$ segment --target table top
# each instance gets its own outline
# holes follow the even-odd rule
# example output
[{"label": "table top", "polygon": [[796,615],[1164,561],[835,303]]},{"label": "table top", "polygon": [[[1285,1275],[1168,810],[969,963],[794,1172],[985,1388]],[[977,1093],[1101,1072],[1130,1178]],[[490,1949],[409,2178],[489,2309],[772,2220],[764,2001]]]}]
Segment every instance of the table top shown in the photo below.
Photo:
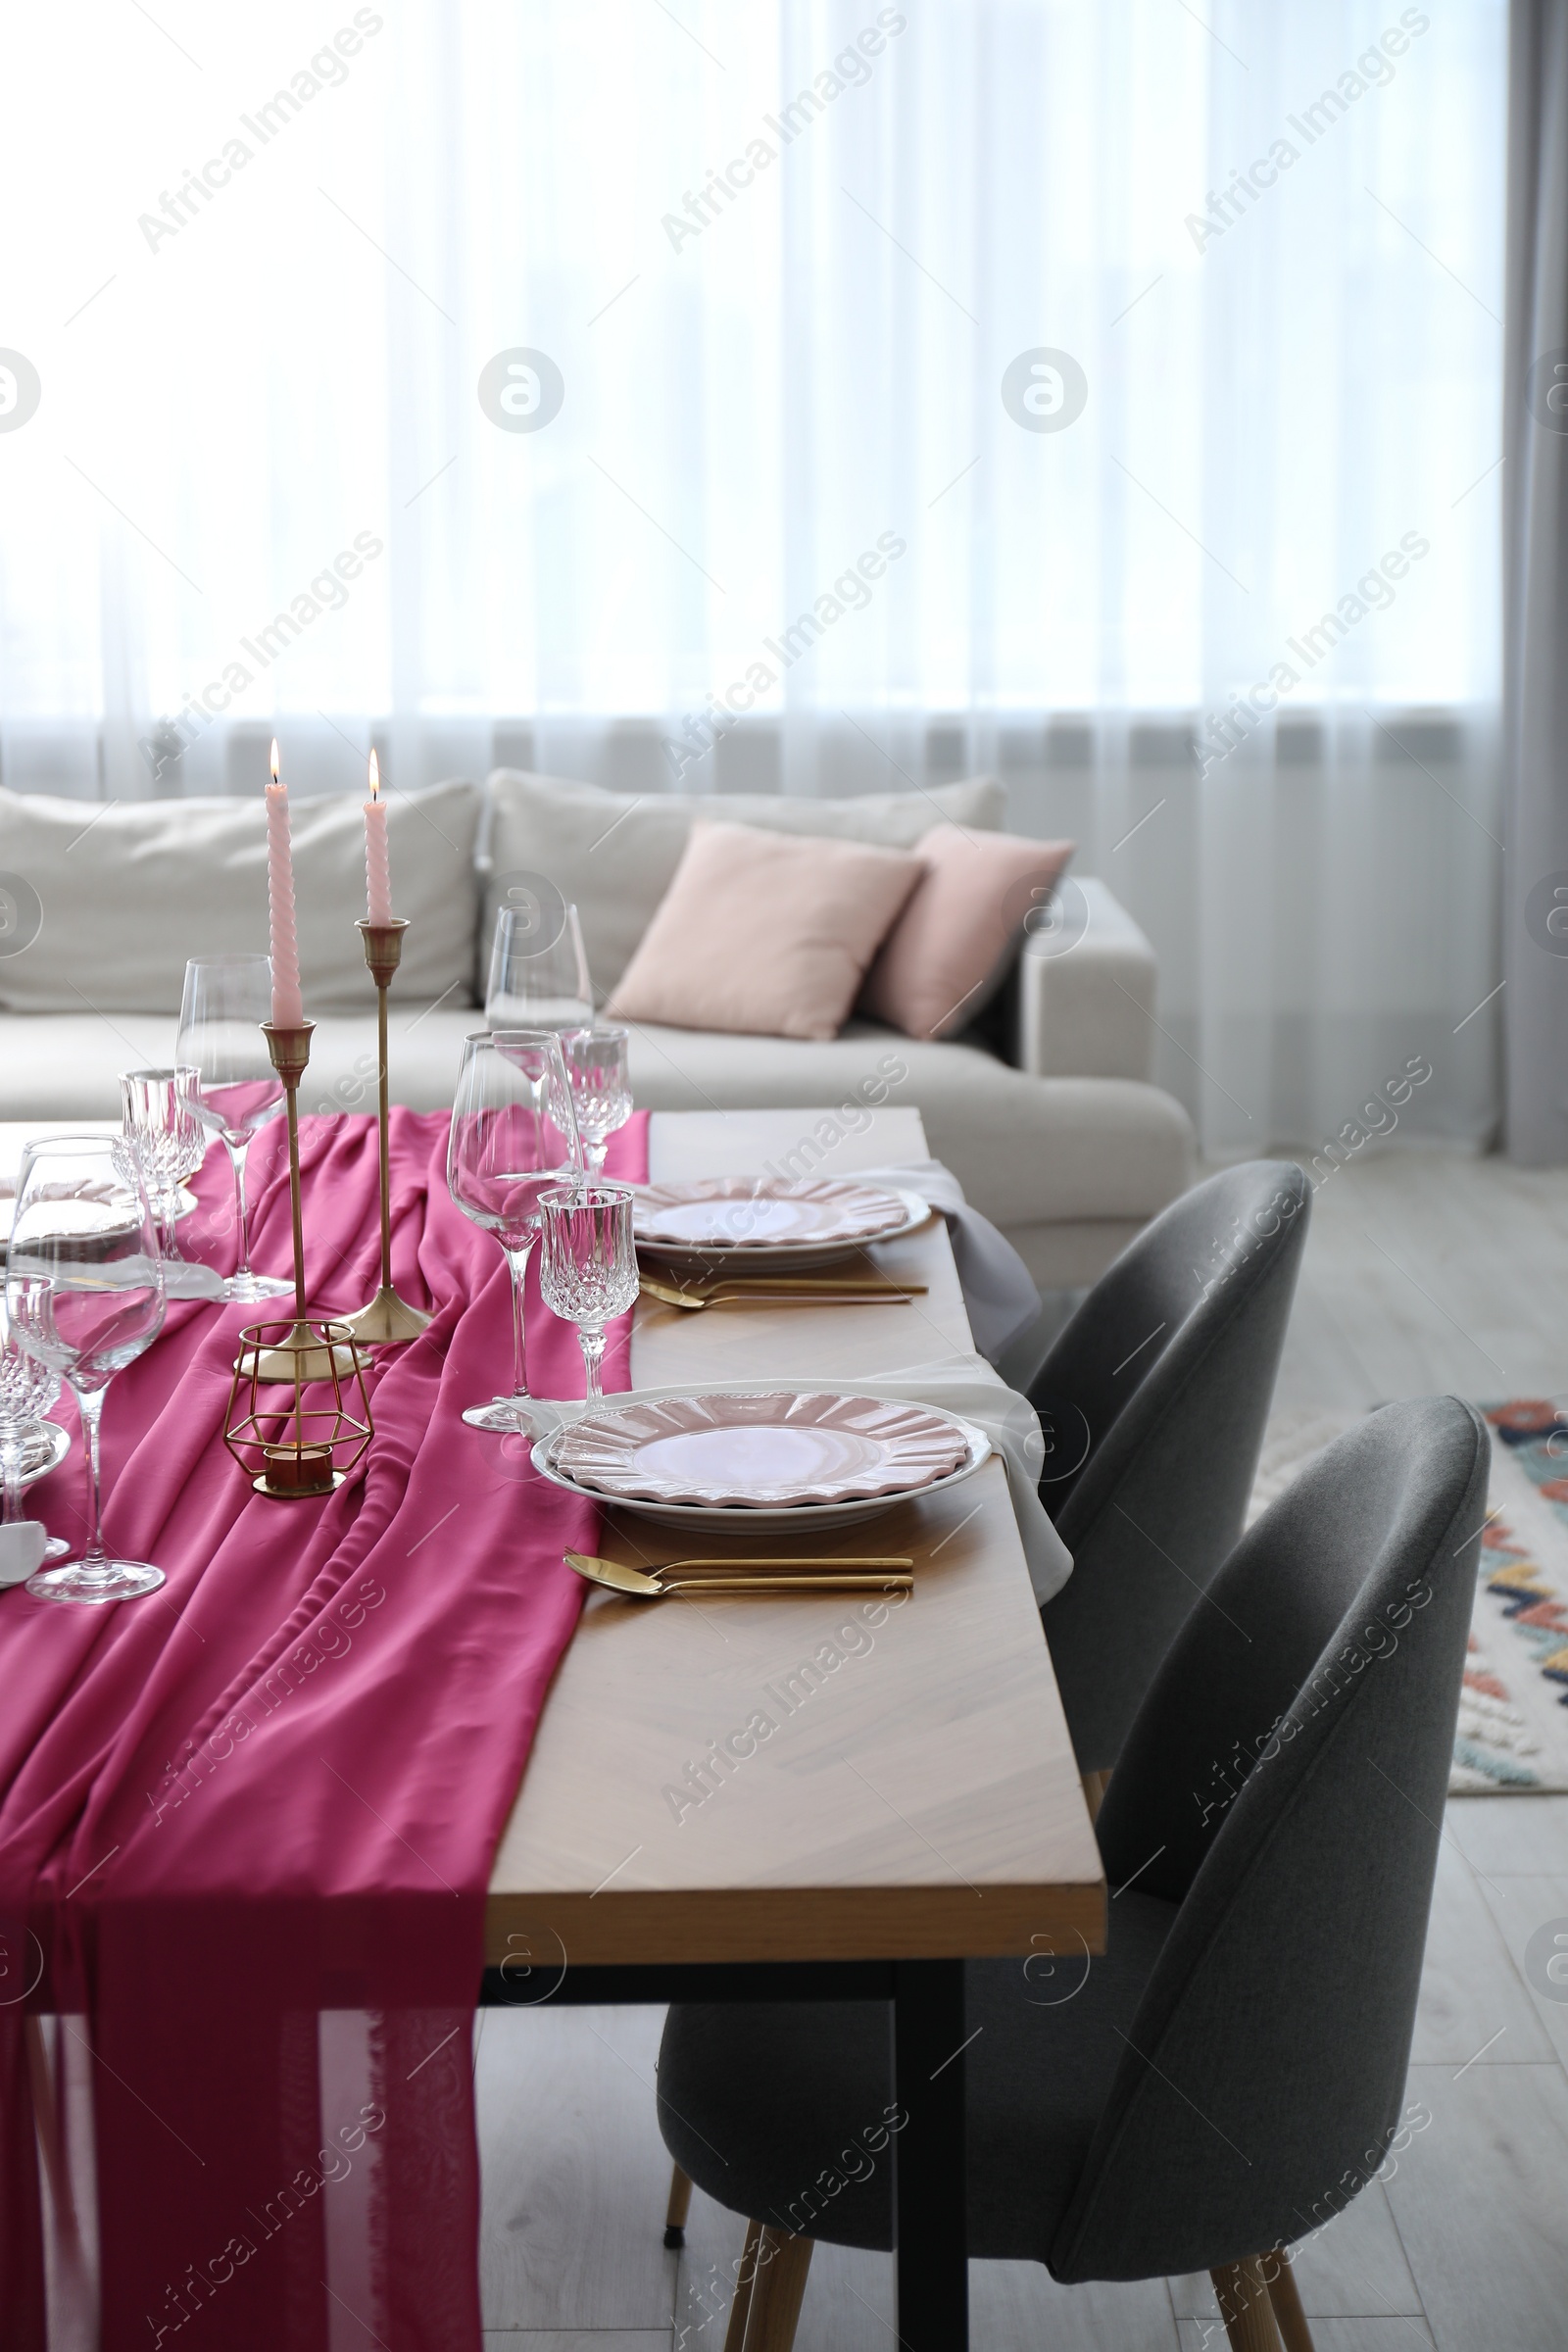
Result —
[{"label": "table top", "polygon": [[[847,1594],[643,1603],[595,1590],[556,1677],[491,1876],[485,1939],[492,1966],[512,1957],[547,1972],[564,1964],[978,1956],[1103,1949],[1103,1878],[1001,1464],[994,1461],[948,1496],[911,1503],[831,1540],[835,1549],[912,1552],[916,1589],[901,1607]],[[783,1384],[854,1384],[972,1346],[945,1227],[938,1223],[875,1252],[882,1267],[930,1287],[910,1305],[674,1310],[640,1300],[632,1343],[632,1379],[645,1386],[775,1377]],[[649,1132],[653,1179],[752,1172],[795,1147],[823,1114],[802,1110],[654,1114]],[[828,1176],[929,1156],[917,1111],[883,1107],[870,1134],[843,1137],[818,1172]],[[606,1520],[606,1553],[634,1561],[695,1555],[705,1543],[621,1512]]]}]

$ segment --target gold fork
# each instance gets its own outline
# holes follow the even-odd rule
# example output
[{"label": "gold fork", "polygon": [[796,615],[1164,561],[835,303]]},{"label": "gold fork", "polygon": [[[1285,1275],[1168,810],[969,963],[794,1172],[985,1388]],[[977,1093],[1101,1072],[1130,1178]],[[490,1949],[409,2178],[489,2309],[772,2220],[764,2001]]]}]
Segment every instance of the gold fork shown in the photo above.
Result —
[{"label": "gold fork", "polygon": [[[913,1557],[850,1560],[804,1558],[678,1561],[648,1571],[595,1556],[566,1550],[564,1563],[586,1580],[637,1597],[648,1598],[701,1592],[723,1594],[800,1591],[858,1591],[911,1590]],[[818,1573],[791,1573],[808,1569]]]}]

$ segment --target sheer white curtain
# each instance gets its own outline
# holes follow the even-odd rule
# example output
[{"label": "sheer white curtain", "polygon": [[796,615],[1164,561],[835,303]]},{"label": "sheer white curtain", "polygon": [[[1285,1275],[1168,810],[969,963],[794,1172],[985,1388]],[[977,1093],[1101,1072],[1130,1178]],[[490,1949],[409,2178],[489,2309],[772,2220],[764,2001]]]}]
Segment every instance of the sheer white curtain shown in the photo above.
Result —
[{"label": "sheer white curtain", "polygon": [[350,786],[373,734],[401,785],[507,759],[635,787],[911,788],[983,766],[1005,775],[1017,829],[1069,833],[1152,933],[1161,957],[1160,1070],[1219,1152],[1337,1135],[1406,1062],[1431,1062],[1399,1123],[1451,1138],[1484,1136],[1493,1107],[1495,860],[1491,711],[1494,692],[1504,15],[1498,0],[1415,9],[1343,1],[872,0],[429,0],[227,14],[170,0],[155,15],[94,0],[8,22],[0,85],[0,172],[14,223],[4,340],[39,380],[0,356],[0,773],[7,785],[98,795],[252,788],[274,725],[300,786]]}]

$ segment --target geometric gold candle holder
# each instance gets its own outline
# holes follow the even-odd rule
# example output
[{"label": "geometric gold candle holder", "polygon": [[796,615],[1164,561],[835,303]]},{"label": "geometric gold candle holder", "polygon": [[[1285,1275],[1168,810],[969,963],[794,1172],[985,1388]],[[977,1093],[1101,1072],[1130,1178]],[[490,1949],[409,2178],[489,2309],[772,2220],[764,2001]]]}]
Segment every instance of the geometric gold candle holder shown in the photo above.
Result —
[{"label": "geometric gold candle holder", "polygon": [[[361,1352],[346,1327],[336,1320],[312,1322],[306,1312],[297,1091],[308,1060],[312,1024],[284,1027],[263,1024],[272,1062],[285,1088],[295,1287],[294,1320],[252,1325],[240,1333],[223,1441],[260,1492],[283,1499],[329,1494],[366,1453],[373,1431]],[[292,1405],[279,1397],[262,1403],[259,1389],[286,1385],[293,1390]],[[306,1391],[329,1382],[333,1402],[307,1403]],[[353,1384],[346,1403],[344,1378]]]},{"label": "geometric gold candle holder", "polygon": [[433,1318],[401,1298],[393,1286],[391,1268],[388,1029],[388,988],[401,959],[402,936],[408,927],[407,918],[393,918],[384,924],[359,920],[366,958],[377,990],[379,1093],[378,1120],[381,1251],[380,1285],[372,1301],[344,1320],[348,1330],[361,1345],[383,1346],[402,1344],[417,1338]]},{"label": "geometric gold candle holder", "polygon": [[[241,1351],[233,1378],[223,1442],[259,1494],[280,1499],[314,1498],[335,1491],[364,1456],[374,1435],[362,1359],[341,1321],[325,1319],[312,1323],[298,1319],[250,1325],[241,1332]],[[261,1366],[281,1354],[293,1364],[293,1402],[280,1396],[278,1380],[262,1376]],[[353,1366],[347,1382],[339,1366],[345,1355]],[[314,1362],[325,1367],[319,1375],[309,1368]]]}]

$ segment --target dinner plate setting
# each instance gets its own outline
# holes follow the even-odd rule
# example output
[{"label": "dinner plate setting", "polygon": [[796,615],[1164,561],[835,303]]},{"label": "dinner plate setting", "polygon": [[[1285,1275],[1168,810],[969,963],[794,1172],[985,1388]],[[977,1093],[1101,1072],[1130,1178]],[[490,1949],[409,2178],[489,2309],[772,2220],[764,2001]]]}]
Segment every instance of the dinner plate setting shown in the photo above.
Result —
[{"label": "dinner plate setting", "polygon": [[637,1190],[635,1229],[639,1250],[670,1262],[763,1269],[827,1263],[878,1242],[899,1238],[929,1221],[930,1207],[917,1195],[849,1180],[791,1180],[762,1176],[735,1176],[647,1185]]},{"label": "dinner plate setting", "polygon": [[920,1404],[828,1392],[723,1393],[642,1400],[588,1416],[541,1441],[532,1454],[535,1467],[556,1485],[683,1526],[775,1523],[825,1530],[875,1515],[907,1497],[947,1488],[977,1470],[992,1450],[984,1433],[954,1415]]}]

